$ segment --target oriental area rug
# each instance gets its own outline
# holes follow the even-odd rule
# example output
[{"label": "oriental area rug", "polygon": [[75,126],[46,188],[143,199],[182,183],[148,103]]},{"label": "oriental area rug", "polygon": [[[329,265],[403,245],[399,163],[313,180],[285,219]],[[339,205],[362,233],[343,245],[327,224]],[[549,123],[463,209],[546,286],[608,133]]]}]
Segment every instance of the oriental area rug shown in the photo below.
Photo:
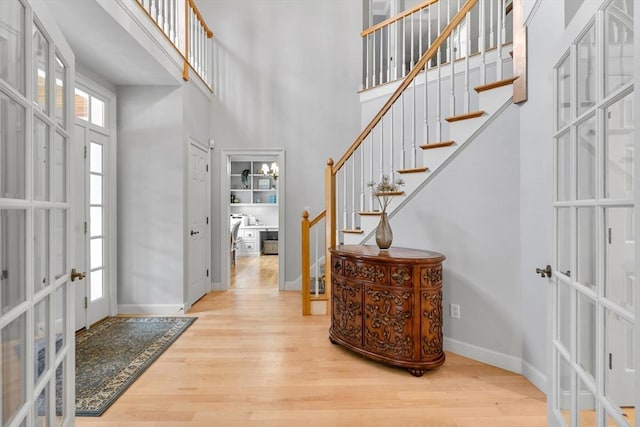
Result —
[{"label": "oriental area rug", "polygon": [[79,333],[76,337],[76,416],[100,416],[152,363],[197,319],[193,317],[111,317],[88,330]]}]

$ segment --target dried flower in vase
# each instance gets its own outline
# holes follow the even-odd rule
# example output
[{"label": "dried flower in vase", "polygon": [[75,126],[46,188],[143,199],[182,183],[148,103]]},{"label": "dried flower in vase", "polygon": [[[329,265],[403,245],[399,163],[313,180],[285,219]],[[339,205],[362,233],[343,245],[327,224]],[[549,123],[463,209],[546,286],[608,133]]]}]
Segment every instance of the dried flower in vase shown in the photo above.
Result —
[{"label": "dried flower in vase", "polygon": [[382,175],[382,180],[378,183],[372,181],[367,184],[372,189],[372,193],[377,200],[383,213],[386,213],[386,210],[393,196],[401,195],[402,193],[400,187],[404,186],[404,181],[401,177],[394,180],[388,175]]}]

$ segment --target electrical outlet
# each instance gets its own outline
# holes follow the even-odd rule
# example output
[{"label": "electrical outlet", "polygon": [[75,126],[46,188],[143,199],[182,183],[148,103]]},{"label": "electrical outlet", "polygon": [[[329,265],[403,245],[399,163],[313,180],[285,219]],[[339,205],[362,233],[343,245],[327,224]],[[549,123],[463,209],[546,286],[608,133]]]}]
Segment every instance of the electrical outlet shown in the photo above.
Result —
[{"label": "electrical outlet", "polygon": [[450,315],[452,318],[456,318],[459,319],[460,317],[460,305],[458,304],[450,304]]}]

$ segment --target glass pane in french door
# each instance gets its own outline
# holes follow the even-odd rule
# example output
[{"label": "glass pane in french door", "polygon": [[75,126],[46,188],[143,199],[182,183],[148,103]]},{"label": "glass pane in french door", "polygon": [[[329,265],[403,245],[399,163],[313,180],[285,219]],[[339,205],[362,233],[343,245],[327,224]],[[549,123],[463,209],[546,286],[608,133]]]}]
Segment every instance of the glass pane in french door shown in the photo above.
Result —
[{"label": "glass pane in french door", "polygon": [[610,199],[628,199],[633,197],[634,187],[634,173],[633,169],[634,159],[634,135],[633,108],[633,93],[629,93],[606,109],[604,115],[605,119],[604,174],[605,193],[604,197]]},{"label": "glass pane in french door", "polygon": [[23,313],[3,327],[0,333],[0,343],[2,347],[0,363],[2,376],[2,426],[6,425],[13,419],[20,408],[26,401],[27,391],[26,370],[28,365],[26,360],[22,355],[26,348],[26,313]]},{"label": "glass pane in french door", "polygon": [[26,255],[26,210],[22,209],[5,209],[0,211],[0,309],[0,315],[4,315],[26,300],[26,267],[25,263]]},{"label": "glass pane in french door", "polygon": [[21,165],[25,165],[25,155],[26,135],[25,131],[26,119],[26,109],[21,105],[0,90],[0,129],[3,129],[0,133],[0,197],[21,199],[25,197],[25,168]]}]

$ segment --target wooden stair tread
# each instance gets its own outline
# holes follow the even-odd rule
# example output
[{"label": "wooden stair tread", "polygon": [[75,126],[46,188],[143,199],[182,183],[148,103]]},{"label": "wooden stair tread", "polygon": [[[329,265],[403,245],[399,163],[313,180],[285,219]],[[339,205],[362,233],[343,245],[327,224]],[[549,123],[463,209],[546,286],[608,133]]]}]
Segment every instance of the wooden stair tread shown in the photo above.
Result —
[{"label": "wooden stair tread", "polygon": [[425,149],[432,149],[446,147],[455,144],[455,141],[449,140],[451,141],[445,141],[434,143],[420,145],[420,148]]},{"label": "wooden stair tread", "polygon": [[517,79],[520,77],[516,76],[514,77],[513,77],[497,81],[487,84],[478,86],[474,88],[475,91],[479,93],[485,91],[504,86],[511,84]]},{"label": "wooden stair tread", "polygon": [[429,170],[429,168],[427,167],[419,167],[415,168],[410,168],[397,170],[397,173],[402,174],[414,173],[425,172]]},{"label": "wooden stair tread", "polygon": [[363,216],[379,216],[383,213],[380,211],[362,211],[357,213],[360,215]]},{"label": "wooden stair tread", "polygon": [[453,122],[465,120],[479,117],[485,114],[486,113],[482,110],[464,114],[445,118],[446,122]]},{"label": "wooden stair tread", "polygon": [[362,234],[365,232],[361,229],[343,229],[341,230],[343,233],[352,234]]}]

